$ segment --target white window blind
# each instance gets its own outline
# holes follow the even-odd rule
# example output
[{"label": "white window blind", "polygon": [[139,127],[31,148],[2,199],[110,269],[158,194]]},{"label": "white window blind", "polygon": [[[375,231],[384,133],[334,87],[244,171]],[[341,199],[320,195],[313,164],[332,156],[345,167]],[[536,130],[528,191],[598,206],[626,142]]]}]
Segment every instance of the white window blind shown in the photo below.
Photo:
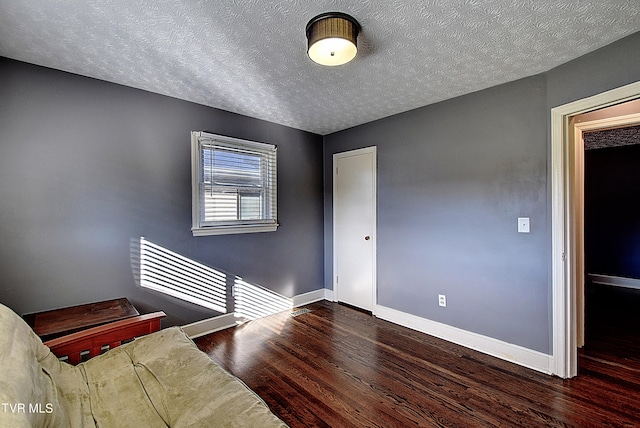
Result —
[{"label": "white window blind", "polygon": [[195,235],[273,231],[277,226],[277,151],[274,145],[253,142],[201,132],[192,132],[193,204],[193,231]]}]

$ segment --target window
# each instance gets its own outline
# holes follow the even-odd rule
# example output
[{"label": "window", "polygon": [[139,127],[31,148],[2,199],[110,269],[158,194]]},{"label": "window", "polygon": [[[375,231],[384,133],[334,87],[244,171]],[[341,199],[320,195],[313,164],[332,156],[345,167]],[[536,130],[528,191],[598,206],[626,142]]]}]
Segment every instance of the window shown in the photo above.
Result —
[{"label": "window", "polygon": [[277,227],[277,205],[276,146],[201,132],[192,132],[192,174],[193,218],[192,231],[194,236],[275,231]]}]

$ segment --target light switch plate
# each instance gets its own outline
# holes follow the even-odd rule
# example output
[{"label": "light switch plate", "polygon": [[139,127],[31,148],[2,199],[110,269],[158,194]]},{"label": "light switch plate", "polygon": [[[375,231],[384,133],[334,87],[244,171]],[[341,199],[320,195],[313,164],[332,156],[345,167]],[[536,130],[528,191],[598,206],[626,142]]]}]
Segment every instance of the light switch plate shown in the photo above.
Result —
[{"label": "light switch plate", "polygon": [[518,219],[518,232],[521,233],[530,233],[530,219],[527,217],[521,217],[519,218]]}]

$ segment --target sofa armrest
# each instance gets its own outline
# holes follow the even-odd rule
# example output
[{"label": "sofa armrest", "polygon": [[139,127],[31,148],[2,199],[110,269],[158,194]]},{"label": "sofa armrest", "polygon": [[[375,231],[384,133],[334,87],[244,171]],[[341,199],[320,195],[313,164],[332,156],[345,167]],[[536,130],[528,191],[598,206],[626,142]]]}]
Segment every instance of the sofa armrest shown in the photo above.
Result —
[{"label": "sofa armrest", "polygon": [[160,330],[160,320],[166,316],[163,311],[141,315],[114,322],[91,328],[44,342],[58,358],[67,357],[70,364],[77,365],[81,360],[81,353],[88,351],[89,358],[99,355],[105,350],[117,347],[123,342]]}]

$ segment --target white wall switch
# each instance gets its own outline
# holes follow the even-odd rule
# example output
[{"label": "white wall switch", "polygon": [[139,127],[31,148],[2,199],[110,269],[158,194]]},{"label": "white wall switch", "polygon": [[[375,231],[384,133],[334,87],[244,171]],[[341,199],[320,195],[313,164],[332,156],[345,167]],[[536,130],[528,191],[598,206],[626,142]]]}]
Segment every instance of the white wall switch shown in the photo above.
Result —
[{"label": "white wall switch", "polygon": [[530,233],[530,219],[527,217],[521,217],[519,218],[518,219],[518,232],[521,233]]}]

